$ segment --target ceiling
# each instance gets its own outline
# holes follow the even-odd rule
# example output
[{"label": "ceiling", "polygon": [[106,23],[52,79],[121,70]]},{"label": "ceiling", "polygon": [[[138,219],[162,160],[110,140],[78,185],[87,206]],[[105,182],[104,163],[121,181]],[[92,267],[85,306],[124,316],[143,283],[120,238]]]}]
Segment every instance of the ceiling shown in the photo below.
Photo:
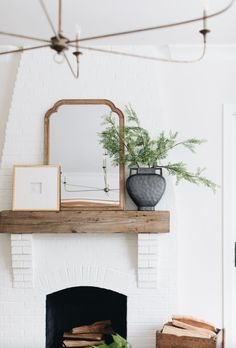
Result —
[{"label": "ceiling", "polygon": [[[63,0],[63,31],[66,36],[72,39],[75,35],[75,28],[77,23],[80,27],[81,33],[81,37],[91,36],[155,25],[197,17],[202,15],[203,11],[204,3],[207,4],[208,14],[225,7],[231,0],[118,0]],[[48,39],[52,36],[52,32],[38,0],[0,0],[0,31],[5,31],[33,36],[44,39]],[[96,41],[97,44],[164,44],[168,43],[181,44],[196,44],[201,43],[201,37],[198,33],[199,29],[202,29],[202,23],[187,25],[176,28],[160,30],[155,32],[131,35],[124,37]],[[218,17],[208,21],[209,27],[212,31],[208,42],[214,44],[236,44],[236,3],[228,12]],[[29,45],[36,46],[41,43],[32,41],[12,38],[0,35],[0,45]],[[57,20],[57,0],[44,0],[49,13],[56,26]],[[90,45],[95,43],[90,41]]]}]

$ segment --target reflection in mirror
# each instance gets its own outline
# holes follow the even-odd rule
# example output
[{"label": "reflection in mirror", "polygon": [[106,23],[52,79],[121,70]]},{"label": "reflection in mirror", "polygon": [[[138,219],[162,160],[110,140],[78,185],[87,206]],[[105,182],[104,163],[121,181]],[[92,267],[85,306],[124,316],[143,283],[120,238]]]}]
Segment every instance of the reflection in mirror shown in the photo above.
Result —
[{"label": "reflection in mirror", "polygon": [[53,108],[49,110],[45,117],[45,161],[49,164],[61,164],[61,195],[62,207],[67,208],[98,208],[123,209],[123,168],[116,167],[112,166],[111,160],[102,146],[99,142],[99,133],[103,132],[105,128],[102,124],[103,116],[112,112],[118,124],[121,128],[123,124],[123,115],[110,101],[104,100],[62,100],[55,104]]}]

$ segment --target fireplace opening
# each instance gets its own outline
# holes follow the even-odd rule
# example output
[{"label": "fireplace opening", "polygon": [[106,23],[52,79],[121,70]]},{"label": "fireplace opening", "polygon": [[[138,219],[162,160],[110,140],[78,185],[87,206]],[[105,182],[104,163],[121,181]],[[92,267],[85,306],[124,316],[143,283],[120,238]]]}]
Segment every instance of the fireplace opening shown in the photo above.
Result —
[{"label": "fireplace opening", "polygon": [[63,335],[66,332],[70,332],[73,328],[85,325],[90,325],[96,322],[107,320],[111,320],[111,325],[115,332],[124,338],[127,338],[127,298],[125,295],[109,290],[96,287],[74,287],[66,289],[47,295],[46,300],[46,348],[58,348],[62,347]]}]

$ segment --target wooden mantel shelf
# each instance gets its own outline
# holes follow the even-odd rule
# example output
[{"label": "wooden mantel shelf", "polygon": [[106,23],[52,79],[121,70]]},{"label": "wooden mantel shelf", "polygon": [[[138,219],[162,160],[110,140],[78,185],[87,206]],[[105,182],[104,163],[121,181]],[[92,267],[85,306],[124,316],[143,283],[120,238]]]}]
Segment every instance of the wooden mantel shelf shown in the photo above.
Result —
[{"label": "wooden mantel shelf", "polygon": [[17,233],[21,234],[26,233],[165,233],[169,232],[170,226],[170,216],[169,211],[83,211],[78,211],[41,212],[0,211],[0,233]]}]

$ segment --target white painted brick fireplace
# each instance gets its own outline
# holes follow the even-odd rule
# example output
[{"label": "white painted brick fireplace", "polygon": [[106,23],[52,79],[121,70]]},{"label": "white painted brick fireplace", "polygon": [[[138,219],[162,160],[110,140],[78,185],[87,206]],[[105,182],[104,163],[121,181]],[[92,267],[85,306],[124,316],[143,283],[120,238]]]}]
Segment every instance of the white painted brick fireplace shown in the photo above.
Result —
[{"label": "white painted brick fireplace", "polygon": [[[177,248],[176,234],[172,224],[171,233],[162,235],[94,234],[33,234],[0,235],[0,348],[45,348],[45,311],[46,295],[62,289],[78,286],[94,286],[113,290],[127,295],[128,303],[127,325],[128,339],[134,348],[155,348],[155,332],[177,309],[178,296],[177,285]],[[119,108],[130,101],[140,112],[145,127],[151,128],[153,122],[162,123],[161,117],[157,120],[152,116],[160,114],[161,107],[158,97],[158,71],[152,70],[152,64],[148,65],[143,61],[130,60],[124,57],[114,57],[112,61],[103,55],[86,54],[86,58],[81,63],[81,72],[79,81],[73,80],[66,67],[56,65],[49,54],[43,51],[39,54],[33,53],[24,54],[21,58],[7,124],[4,148],[1,161],[0,178],[0,210],[11,209],[12,164],[41,164],[43,159],[43,120],[45,112],[59,99],[72,98],[104,98],[112,100]],[[169,210],[173,207],[173,196],[168,191],[159,208]],[[143,94],[143,101],[139,96]],[[153,49],[149,48],[151,54]]]}]

